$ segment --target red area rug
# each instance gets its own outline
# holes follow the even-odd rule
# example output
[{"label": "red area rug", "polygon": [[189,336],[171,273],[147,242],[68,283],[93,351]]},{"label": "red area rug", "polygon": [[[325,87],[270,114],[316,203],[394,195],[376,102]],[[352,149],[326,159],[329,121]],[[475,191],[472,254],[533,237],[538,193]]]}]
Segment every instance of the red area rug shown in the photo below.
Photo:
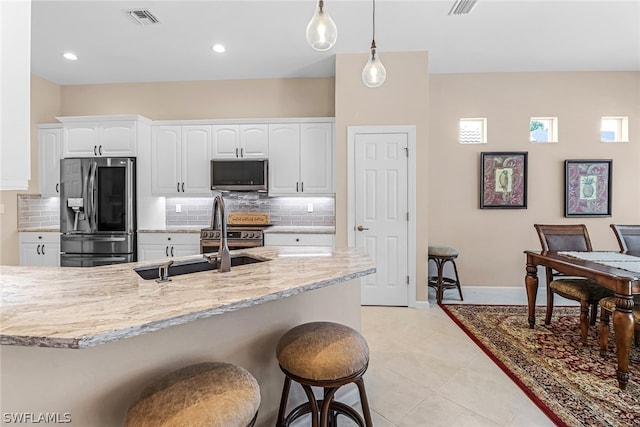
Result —
[{"label": "red area rug", "polygon": [[613,331],[610,332],[608,357],[604,359],[599,356],[597,325],[589,329],[588,346],[583,347],[580,340],[578,307],[555,307],[551,325],[544,326],[545,307],[537,307],[535,329],[528,329],[527,306],[502,306],[450,304],[441,307],[558,426],[640,426],[640,348],[632,346],[629,367],[630,380],[625,391],[620,390],[616,378],[617,359],[615,353]]}]

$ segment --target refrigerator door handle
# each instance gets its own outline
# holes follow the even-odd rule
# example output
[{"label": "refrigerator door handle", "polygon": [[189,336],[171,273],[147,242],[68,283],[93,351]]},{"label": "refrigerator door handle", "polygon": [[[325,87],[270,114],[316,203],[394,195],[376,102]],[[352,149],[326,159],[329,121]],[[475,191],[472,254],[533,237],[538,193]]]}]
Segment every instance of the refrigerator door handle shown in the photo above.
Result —
[{"label": "refrigerator door handle", "polygon": [[91,162],[90,168],[89,191],[88,198],[89,196],[89,201],[90,213],[89,211],[90,225],[92,231],[96,231],[97,216],[95,200],[95,184],[97,169],[97,162]]}]

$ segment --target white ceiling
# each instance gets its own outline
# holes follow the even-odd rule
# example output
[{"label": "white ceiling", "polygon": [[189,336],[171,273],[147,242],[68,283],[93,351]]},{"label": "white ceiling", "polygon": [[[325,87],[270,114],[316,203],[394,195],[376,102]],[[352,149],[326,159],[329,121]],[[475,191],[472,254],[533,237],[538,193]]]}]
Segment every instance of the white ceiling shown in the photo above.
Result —
[{"label": "white ceiling", "polygon": [[[306,44],[305,30],[317,0],[275,1],[105,1],[72,1],[32,0],[32,73],[61,85],[126,82],[208,80],[292,77],[325,77],[334,75],[335,53],[367,53],[372,37],[372,1],[325,0],[325,6],[338,26],[338,43],[328,52],[316,52]],[[573,0],[569,1],[551,0],[479,0],[471,14],[464,16],[448,15],[455,0],[376,0],[376,43],[383,64],[385,51],[429,51],[429,73],[463,73],[484,72],[640,70],[640,0]],[[149,26],[137,25],[124,11],[141,8],[149,9],[162,23]],[[210,48],[214,42],[224,43],[228,51],[223,54],[214,54]],[[70,50],[78,55],[79,61],[69,62],[60,55]]]}]

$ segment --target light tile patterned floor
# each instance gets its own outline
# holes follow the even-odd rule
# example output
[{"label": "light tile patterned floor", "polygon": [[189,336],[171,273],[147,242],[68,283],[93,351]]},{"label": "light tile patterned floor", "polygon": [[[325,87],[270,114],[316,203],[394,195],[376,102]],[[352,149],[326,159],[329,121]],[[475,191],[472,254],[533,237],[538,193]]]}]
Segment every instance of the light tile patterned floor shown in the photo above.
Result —
[{"label": "light tile patterned floor", "polygon": [[[437,305],[431,303],[430,308],[416,309],[397,307],[362,307],[362,331],[369,344],[371,352],[370,367],[364,377],[372,413],[375,427],[500,426],[553,426],[553,424],[526,396]],[[526,304],[526,296],[523,288],[462,288],[466,304]],[[449,291],[445,296],[444,304],[459,302],[455,291]],[[558,298],[555,305],[567,305],[568,301]],[[545,302],[545,296],[538,295],[538,304]],[[432,290],[429,299],[435,300]]]}]

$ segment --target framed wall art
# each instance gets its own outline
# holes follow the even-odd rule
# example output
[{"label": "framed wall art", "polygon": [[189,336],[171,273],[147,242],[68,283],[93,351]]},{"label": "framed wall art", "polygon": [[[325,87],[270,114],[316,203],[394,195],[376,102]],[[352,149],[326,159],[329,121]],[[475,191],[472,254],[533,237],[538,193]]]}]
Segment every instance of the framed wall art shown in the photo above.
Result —
[{"label": "framed wall art", "polygon": [[588,217],[611,216],[612,174],[612,160],[565,160],[565,217]]},{"label": "framed wall art", "polygon": [[480,209],[493,208],[500,208],[523,209],[527,208],[527,152],[481,152]]}]

